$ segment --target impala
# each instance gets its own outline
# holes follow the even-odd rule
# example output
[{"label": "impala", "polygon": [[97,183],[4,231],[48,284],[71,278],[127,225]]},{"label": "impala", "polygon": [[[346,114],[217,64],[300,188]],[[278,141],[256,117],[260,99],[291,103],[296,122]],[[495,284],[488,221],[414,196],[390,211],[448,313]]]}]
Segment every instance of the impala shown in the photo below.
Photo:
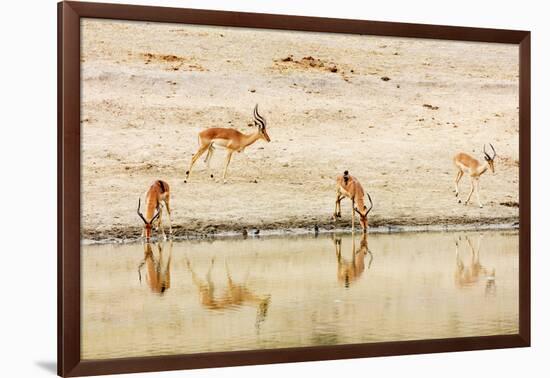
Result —
[{"label": "impala", "polygon": [[487,294],[494,290],[495,284],[495,270],[494,268],[490,271],[480,263],[480,251],[482,236],[480,236],[478,241],[477,250],[476,251],[469,237],[465,237],[470,250],[470,260],[468,265],[465,265],[460,256],[459,251],[459,241],[455,240],[456,265],[455,276],[455,285],[459,288],[464,288],[474,286],[478,283],[481,277],[484,276],[486,281],[485,288]]},{"label": "impala", "polygon": [[139,280],[141,284],[141,270],[145,264],[146,268],[146,278],[148,286],[152,292],[162,295],[166,290],[170,288],[170,269],[172,250],[172,241],[170,241],[167,259],[163,254],[163,244],[159,243],[157,244],[158,252],[158,258],[155,257],[151,243],[144,243],[144,258],[138,267]]},{"label": "impala", "polygon": [[227,283],[222,295],[215,296],[214,284],[211,275],[215,260],[213,257],[206,275],[206,281],[200,279],[193,269],[190,261],[186,258],[187,268],[191,273],[193,282],[199,292],[200,301],[203,306],[211,310],[220,310],[231,309],[240,306],[248,305],[257,308],[256,326],[258,326],[266,317],[270,302],[271,295],[258,295],[251,291],[245,283],[235,283],[232,278],[227,262],[225,264],[226,277]]},{"label": "impala", "polygon": [[373,205],[370,195],[367,192],[367,196],[371,206],[368,209],[364,200],[365,193],[362,186],[356,178],[350,175],[348,171],[346,170],[343,175],[336,177],[337,186],[334,219],[341,217],[341,200],[346,197],[351,199],[352,205],[352,230],[355,229],[355,212],[359,213],[360,220],[360,224],[364,233],[366,233],[368,226],[368,220],[367,216],[372,209]]},{"label": "impala", "polygon": [[467,154],[462,152],[455,155],[453,161],[458,170],[455,182],[455,195],[458,200],[458,204],[462,201],[458,198],[459,194],[459,183],[465,172],[469,174],[471,181],[471,185],[470,192],[464,204],[467,205],[475,189],[479,207],[482,208],[483,206],[480,200],[479,193],[479,180],[481,175],[489,169],[494,173],[494,160],[496,156],[496,152],[492,144],[489,144],[492,150],[493,154],[491,157],[485,150],[485,144],[483,147],[484,158],[485,162],[481,164],[478,160]]},{"label": "impala", "polygon": [[352,239],[351,258],[349,261],[343,258],[341,250],[342,239],[338,237],[333,240],[335,246],[338,265],[337,275],[338,281],[348,288],[351,284],[359,279],[365,270],[365,257],[368,253],[370,256],[367,269],[370,269],[371,263],[372,265],[373,256],[370,250],[368,249],[367,234],[363,233],[361,238],[360,247],[356,250],[355,241],[355,237],[352,233]]},{"label": "impala", "polygon": [[250,134],[244,134],[237,130],[229,128],[209,128],[200,132],[198,136],[199,146],[197,151],[193,156],[189,168],[186,172],[186,178],[184,182],[188,182],[193,167],[196,161],[207,151],[207,155],[205,159],[210,177],[213,178],[213,176],[210,172],[210,162],[215,147],[225,148],[227,152],[223,174],[223,182],[226,182],[227,169],[234,152],[242,152],[244,149],[260,139],[270,142],[270,138],[266,130],[266,119],[260,115],[258,111],[257,103],[253,111],[254,123],[258,130]]},{"label": "impala", "polygon": [[162,222],[162,208],[166,207],[168,215],[170,231],[170,236],[172,233],[172,226],[170,204],[170,189],[168,184],[164,181],[160,180],[156,180],[149,188],[145,196],[145,215],[143,215],[140,209],[141,202],[141,198],[138,199],[138,204],[137,213],[144,223],[142,234],[142,237],[145,237],[148,242],[151,237],[151,233],[154,222],[157,221],[156,225],[157,231],[159,227],[165,240],[166,236]]}]

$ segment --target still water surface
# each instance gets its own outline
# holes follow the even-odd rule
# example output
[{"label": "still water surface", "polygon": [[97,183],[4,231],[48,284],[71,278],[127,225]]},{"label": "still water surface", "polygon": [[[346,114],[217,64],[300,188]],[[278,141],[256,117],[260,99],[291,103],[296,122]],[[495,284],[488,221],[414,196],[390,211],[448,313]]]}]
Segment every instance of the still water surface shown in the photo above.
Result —
[{"label": "still water surface", "polygon": [[505,334],[518,333],[518,231],[486,232],[371,234],[367,242],[358,235],[332,235],[209,240],[117,245],[82,245],[82,359],[92,359],[322,345]]}]

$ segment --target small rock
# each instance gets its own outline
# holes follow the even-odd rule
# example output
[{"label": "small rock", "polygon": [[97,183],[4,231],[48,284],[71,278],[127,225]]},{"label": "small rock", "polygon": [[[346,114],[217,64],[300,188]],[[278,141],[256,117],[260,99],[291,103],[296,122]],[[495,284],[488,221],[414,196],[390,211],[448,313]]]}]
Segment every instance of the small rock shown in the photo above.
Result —
[{"label": "small rock", "polygon": [[388,78],[390,77],[385,76],[381,77],[382,82],[383,81],[388,81],[392,79]]}]

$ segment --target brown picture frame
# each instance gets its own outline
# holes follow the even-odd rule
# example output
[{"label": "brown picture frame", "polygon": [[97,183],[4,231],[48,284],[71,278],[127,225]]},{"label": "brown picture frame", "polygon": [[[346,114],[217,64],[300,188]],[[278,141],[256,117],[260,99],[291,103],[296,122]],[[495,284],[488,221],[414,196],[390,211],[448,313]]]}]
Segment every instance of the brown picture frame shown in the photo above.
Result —
[{"label": "brown picture frame", "polygon": [[[58,375],[63,376],[80,376],[229,366],[368,357],[518,347],[528,347],[530,343],[530,31],[505,30],[322,18],[158,7],[74,2],[60,2],[58,6]],[[257,28],[435,39],[503,43],[519,45],[519,155],[521,161],[519,191],[519,334],[506,335],[376,343],[245,351],[99,360],[80,360],[81,327],[80,322],[80,218],[80,172],[80,18],[92,18]]]}]

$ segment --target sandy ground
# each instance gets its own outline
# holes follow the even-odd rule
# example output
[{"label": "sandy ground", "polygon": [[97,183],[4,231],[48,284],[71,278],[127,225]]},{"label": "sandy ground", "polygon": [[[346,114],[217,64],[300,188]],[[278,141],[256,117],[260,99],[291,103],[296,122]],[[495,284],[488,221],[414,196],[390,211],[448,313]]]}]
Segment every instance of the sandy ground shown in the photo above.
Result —
[{"label": "sandy ground", "polygon": [[[336,224],[330,219],[334,209],[335,177],[346,169],[359,179],[374,201],[370,225],[406,225],[516,222],[519,218],[517,205],[519,172],[518,147],[518,55],[517,46],[377,37],[89,20],[82,21],[82,238],[92,239],[139,237],[141,222],[136,213],[137,199],[155,179],[164,178],[172,187],[173,224],[177,235],[247,229],[282,229],[300,227],[332,228],[350,225],[351,210],[349,201],[343,203],[343,219]],[[184,184],[184,174],[197,147],[197,132],[209,127],[232,127],[248,133],[255,103],[267,120],[271,143],[259,141],[232,158],[227,185],[220,181],[225,152],[217,149],[211,163],[216,180],[209,179],[202,158],[197,164],[190,182]],[[486,173],[481,180],[482,210],[475,203],[465,206],[457,203],[453,193],[454,168],[451,157],[461,150],[481,159],[482,145],[491,141],[497,149],[496,174]],[[462,199],[468,194],[469,181],[462,180]]]}]

